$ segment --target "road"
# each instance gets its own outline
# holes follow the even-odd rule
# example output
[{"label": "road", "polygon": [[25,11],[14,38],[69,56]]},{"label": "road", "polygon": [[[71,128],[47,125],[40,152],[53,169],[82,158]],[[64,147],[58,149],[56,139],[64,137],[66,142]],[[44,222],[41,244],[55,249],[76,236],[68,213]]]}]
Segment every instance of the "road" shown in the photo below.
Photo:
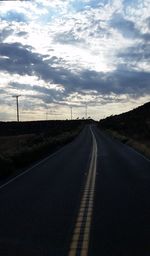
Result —
[{"label": "road", "polygon": [[150,168],[150,162],[129,147],[111,139],[95,127],[86,127],[75,140],[45,160],[39,163],[34,167],[27,170],[24,174],[0,187],[0,256],[90,256],[128,256],[139,255],[145,256],[150,255]]}]

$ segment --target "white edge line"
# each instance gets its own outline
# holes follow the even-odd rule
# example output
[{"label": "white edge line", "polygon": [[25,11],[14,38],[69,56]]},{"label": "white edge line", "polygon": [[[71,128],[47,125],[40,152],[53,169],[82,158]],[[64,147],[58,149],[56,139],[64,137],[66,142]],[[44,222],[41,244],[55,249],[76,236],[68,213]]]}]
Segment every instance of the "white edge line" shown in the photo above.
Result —
[{"label": "white edge line", "polygon": [[41,163],[47,161],[45,160],[49,160],[47,159],[51,157],[49,156],[45,158],[36,164],[33,165],[33,166],[22,172],[13,178],[11,179],[7,182],[0,186],[0,189],[6,186],[10,183],[22,176],[24,175],[34,168],[41,164]]},{"label": "white edge line", "polygon": [[67,146],[72,143],[72,142],[65,145],[61,148],[55,152],[43,159],[37,163],[30,167],[24,171],[23,171],[19,174],[17,175],[13,178],[12,178],[8,181],[0,186],[0,189],[4,188],[6,186],[16,180],[30,171],[44,162],[46,162],[46,161],[54,156],[63,150],[65,146]]},{"label": "white edge line", "polygon": [[122,143],[125,145],[129,148],[140,156],[145,160],[149,162],[150,162],[150,159],[149,159],[141,153],[135,149],[131,146],[127,144]]}]

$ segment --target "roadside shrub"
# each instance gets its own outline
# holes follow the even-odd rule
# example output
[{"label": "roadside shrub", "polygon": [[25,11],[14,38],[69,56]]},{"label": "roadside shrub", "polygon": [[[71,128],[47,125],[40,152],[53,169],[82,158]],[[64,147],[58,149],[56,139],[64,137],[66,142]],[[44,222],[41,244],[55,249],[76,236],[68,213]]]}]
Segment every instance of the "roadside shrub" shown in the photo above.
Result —
[{"label": "roadside shrub", "polygon": [[75,131],[70,133],[68,132],[63,133],[60,135],[53,138],[51,137],[49,137],[41,142],[37,144],[32,145],[27,147],[27,146],[16,152],[12,152],[14,153],[10,156],[16,168],[24,167],[35,161],[36,161],[42,158],[48,154],[50,154],[71,141],[77,136],[81,129],[79,129]]},{"label": "roadside shrub", "polygon": [[0,156],[0,176],[1,178],[6,177],[9,175],[11,175],[13,173],[14,169],[13,161],[10,159],[8,159],[4,157],[1,155]]},{"label": "roadside shrub", "polygon": [[150,159],[150,149],[149,145],[147,145],[143,143],[136,141],[132,139],[127,143],[127,144],[132,147],[136,150],[143,154],[148,158]]}]

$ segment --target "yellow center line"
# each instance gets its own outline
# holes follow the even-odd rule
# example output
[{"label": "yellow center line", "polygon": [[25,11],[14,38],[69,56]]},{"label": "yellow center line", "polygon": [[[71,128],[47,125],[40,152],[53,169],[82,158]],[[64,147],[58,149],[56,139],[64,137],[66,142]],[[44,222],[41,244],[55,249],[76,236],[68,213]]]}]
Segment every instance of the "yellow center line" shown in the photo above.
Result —
[{"label": "yellow center line", "polygon": [[[79,210],[74,230],[72,239],[68,256],[76,256],[78,251],[78,255],[84,256],[88,256],[89,240],[90,234],[90,230],[92,218],[94,199],[95,185],[96,175],[97,155],[97,145],[95,137],[93,132],[91,128],[91,130],[93,142],[93,144],[91,160],[87,178],[83,194],[81,201]],[[80,245],[79,247],[79,243],[80,241]]]}]

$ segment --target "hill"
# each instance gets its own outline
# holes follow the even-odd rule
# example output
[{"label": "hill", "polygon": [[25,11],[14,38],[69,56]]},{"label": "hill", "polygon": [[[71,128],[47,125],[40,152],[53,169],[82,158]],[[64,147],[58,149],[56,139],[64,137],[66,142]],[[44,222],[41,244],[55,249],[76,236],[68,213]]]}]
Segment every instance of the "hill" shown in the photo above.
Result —
[{"label": "hill", "polygon": [[132,146],[137,149],[141,152],[145,154],[146,156],[150,157],[150,102],[149,102],[137,108],[122,114],[117,115],[108,117],[106,119],[100,120],[99,125],[98,123],[99,128],[107,130],[110,133],[114,136],[119,138],[124,142]]}]

